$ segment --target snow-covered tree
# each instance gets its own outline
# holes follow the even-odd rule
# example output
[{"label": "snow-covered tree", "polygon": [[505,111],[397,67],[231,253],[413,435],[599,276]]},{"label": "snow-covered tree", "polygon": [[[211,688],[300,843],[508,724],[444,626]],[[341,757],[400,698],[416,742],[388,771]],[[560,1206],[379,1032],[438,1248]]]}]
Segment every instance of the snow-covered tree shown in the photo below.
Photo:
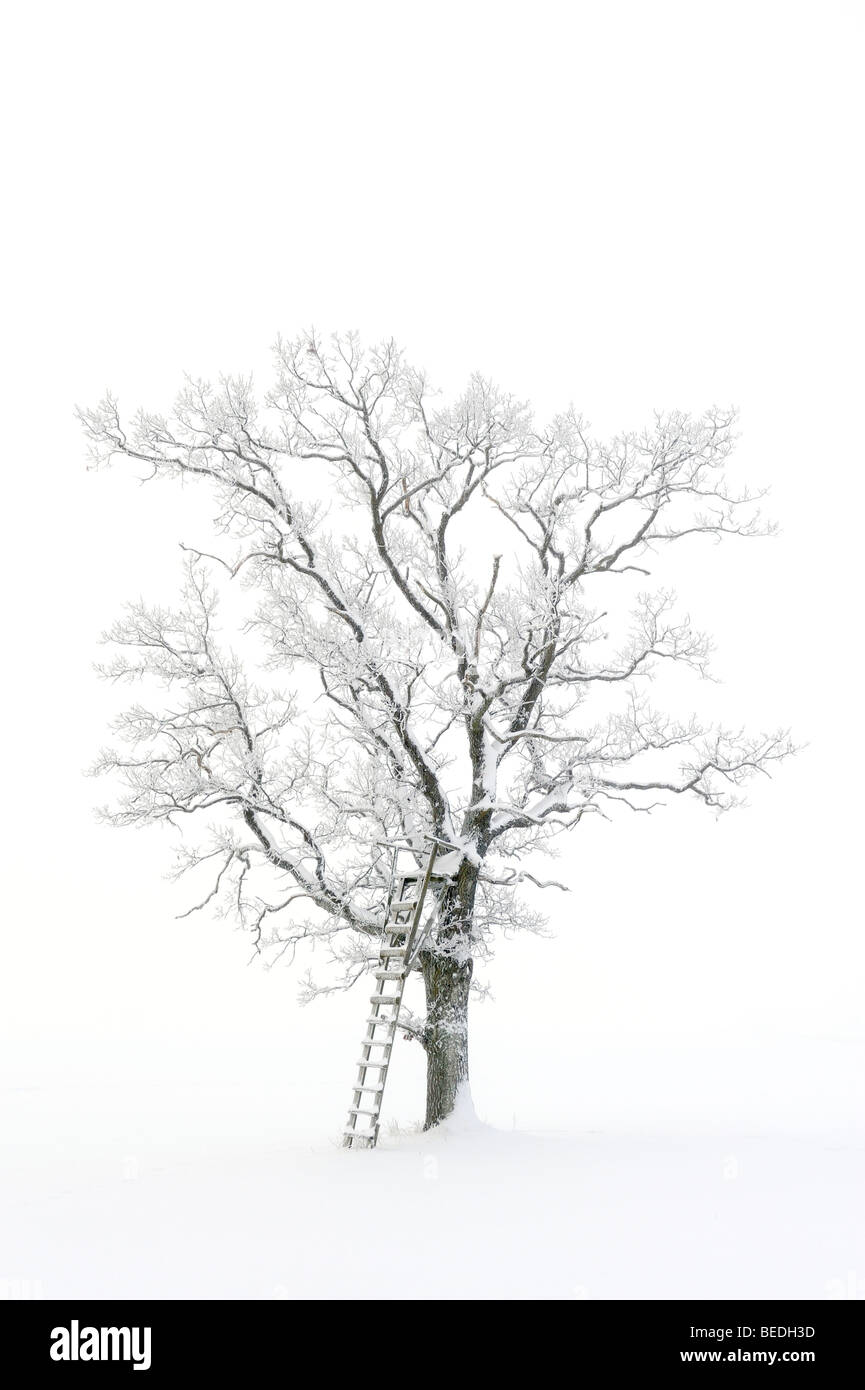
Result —
[{"label": "snow-covered tree", "polygon": [[[427,1050],[427,1126],[448,1115],[468,1074],[467,1018],[473,969],[503,929],[536,929],[543,919],[519,897],[521,883],[555,886],[538,876],[536,854],[587,817],[642,811],[679,796],[722,810],[736,803],[743,783],[791,751],[785,734],[747,735],[664,714],[647,699],[646,686],[659,666],[673,663],[704,675],[711,643],[676,612],[674,595],[648,585],[651,556],[689,536],[766,535],[753,497],[728,485],[724,471],[735,440],[733,411],[658,415],[647,430],[598,442],[572,408],[540,428],[526,405],[475,374],[460,399],[445,406],[392,342],[366,349],[354,333],[323,340],[311,332],[275,347],[275,385],[259,400],[250,380],[186,381],[169,417],[141,411],[125,424],[112,397],[80,415],[97,463],[123,456],[144,465],[145,476],[198,482],[215,506],[216,542],[188,551],[185,585],[177,609],[132,604],[108,636],[115,649],[104,674],[143,682],[146,695],[116,721],[119,745],[101,754],[96,770],[120,776],[126,788],[105,815],[118,826],[166,822],[203,833],[183,843],[178,873],[210,874],[195,902],[235,914],[260,951],[291,952],[307,937],[327,941],[336,968],[325,988],[352,984],[372,967],[387,878],[387,842],[404,844],[424,858],[429,834],[446,842],[435,932],[420,957],[427,1015],[404,1022]],[[233,647],[220,630],[220,600],[232,616]]]}]

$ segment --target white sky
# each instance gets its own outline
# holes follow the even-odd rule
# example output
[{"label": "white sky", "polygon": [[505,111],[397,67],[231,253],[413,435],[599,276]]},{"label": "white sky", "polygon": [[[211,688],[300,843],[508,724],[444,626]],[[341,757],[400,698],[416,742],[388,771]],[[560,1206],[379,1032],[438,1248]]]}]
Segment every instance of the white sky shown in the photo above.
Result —
[{"label": "white sky", "polygon": [[[338,1125],[363,1015],[359,999],[295,1010],[295,981],[283,971],[245,970],[246,946],[222,923],[173,920],[188,902],[160,878],[169,857],[161,836],[99,829],[90,811],[102,788],[82,778],[119,697],[91,676],[97,638],[125,597],[173,592],[179,541],[207,535],[207,506],[167,488],[140,490],[127,475],[88,473],[71,409],[113,387],[125,405],[168,406],[183,372],[253,371],[266,380],[269,343],[306,325],[396,336],[446,389],[477,367],[548,412],[573,400],[600,431],[641,425],[652,409],[735,402],[742,408],[741,476],[770,486],[780,539],[683,554],[677,589],[698,624],[715,632],[728,719],[791,728],[808,749],[773,781],[754,788],[751,808],[716,823],[694,805],[646,820],[579,830],[556,869],[576,890],[555,903],[557,940],[506,944],[493,980],[498,1001],[476,1010],[475,1102],[492,1119],[531,1108],[548,1084],[547,1120],[575,1057],[633,1075],[651,1049],[764,1045],[778,1050],[863,1037],[860,859],[863,215],[861,166],[862,6],[844,3],[396,4],[90,4],[73,5],[18,6],[7,15],[2,103],[7,144],[3,336],[7,465],[3,515],[5,910],[0,1018],[4,1075],[187,1077],[290,1066],[300,1050],[321,1048],[322,1085],[333,1085]],[[752,1096],[770,1109],[779,1088],[806,1109],[827,1084],[818,1064],[804,1095],[792,1061]],[[414,1059],[400,1084],[406,1114],[421,1110]],[[684,1075],[669,1084],[680,1114],[694,1086]]]}]

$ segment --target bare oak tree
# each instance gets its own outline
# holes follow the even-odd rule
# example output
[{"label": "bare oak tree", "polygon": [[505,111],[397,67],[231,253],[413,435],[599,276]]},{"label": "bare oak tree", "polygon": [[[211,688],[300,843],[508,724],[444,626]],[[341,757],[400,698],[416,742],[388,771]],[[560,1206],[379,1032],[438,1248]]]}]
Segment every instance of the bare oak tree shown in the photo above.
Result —
[{"label": "bare oak tree", "polygon": [[[141,411],[125,424],[111,395],[80,415],[97,463],[123,457],[144,466],[146,478],[199,482],[215,504],[216,553],[188,548],[185,588],[176,610],[133,604],[108,635],[115,650],[104,674],[143,681],[149,695],[117,720],[120,745],[101,754],[97,771],[119,775],[126,788],[106,816],[117,825],[196,822],[207,833],[182,849],[177,873],[211,872],[197,903],[235,914],[258,948],[292,953],[304,938],[325,939],[340,970],[328,988],[352,984],[372,967],[386,881],[385,840],[424,853],[424,834],[450,845],[437,900],[438,928],[421,955],[427,1015],[403,1020],[428,1054],[427,1127],[449,1114],[468,1073],[467,1018],[473,967],[502,928],[537,928],[542,919],[520,899],[521,882],[551,886],[527,868],[527,857],[590,815],[645,811],[679,796],[722,810],[736,803],[743,783],[791,751],[784,733],[753,736],[663,714],[647,699],[646,684],[663,663],[705,673],[711,643],[674,610],[673,594],[646,586],[651,556],[688,536],[766,535],[753,498],[724,480],[736,423],[730,410],[657,416],[647,430],[599,443],[572,408],[541,429],[526,406],[476,374],[453,405],[443,405],[393,342],[366,349],[352,333],[323,341],[313,333],[276,345],[276,384],[258,401],[249,380],[226,377],[216,386],[188,379],[169,418]],[[244,654],[226,645],[218,626],[218,600],[235,577],[251,600],[234,636]],[[599,607],[599,589],[614,591],[606,616]]]}]

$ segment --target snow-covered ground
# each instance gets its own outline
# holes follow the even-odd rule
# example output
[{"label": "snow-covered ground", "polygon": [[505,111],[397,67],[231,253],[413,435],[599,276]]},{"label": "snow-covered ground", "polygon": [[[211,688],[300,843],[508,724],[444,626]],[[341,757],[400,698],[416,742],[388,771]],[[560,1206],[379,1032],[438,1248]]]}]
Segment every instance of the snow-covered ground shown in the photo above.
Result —
[{"label": "snow-covered ground", "polygon": [[[635,1070],[635,1057],[594,1057],[586,1084],[560,1096],[559,1129],[533,1123],[564,1075],[560,1067],[534,1095],[517,1068],[513,1086],[529,1107],[529,1124],[497,1108],[497,1127],[463,1115],[432,1135],[393,1124],[375,1153],[342,1151],[337,1138],[351,1073],[336,1085],[352,1056],[336,1045],[325,1058],[319,1076],[304,1083],[272,1054],[244,1074],[242,1048],[227,1057],[202,1068],[209,1080],[148,1083],[146,1059],[78,1058],[75,1067],[55,1061],[53,1082],[5,1085],[1,1097],[5,1139],[0,1277],[7,1296],[213,1298],[826,1298],[865,1294],[865,1228],[862,1197],[864,1135],[846,1130],[837,1119],[862,1075],[861,1049],[812,1041],[783,1073],[800,1077],[799,1101],[813,1108],[818,1127],[789,1127],[791,1094],[775,1087],[771,1055],[705,1049],[691,1057],[693,1089],[672,1054],[655,1053]],[[397,1069],[390,1112],[420,1105],[418,1064],[407,1060]],[[649,1077],[694,1103],[658,1110]],[[575,1106],[583,1108],[588,1124],[576,1123]]]}]

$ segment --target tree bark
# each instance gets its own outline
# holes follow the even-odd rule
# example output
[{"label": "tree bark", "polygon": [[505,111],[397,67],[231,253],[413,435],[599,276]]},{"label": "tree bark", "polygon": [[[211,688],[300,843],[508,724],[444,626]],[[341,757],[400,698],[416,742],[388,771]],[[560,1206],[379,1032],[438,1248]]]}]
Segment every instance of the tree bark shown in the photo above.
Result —
[{"label": "tree bark", "polygon": [[473,965],[471,960],[459,962],[451,956],[424,952],[421,963],[426,993],[427,1017],[424,1033],[424,1042],[427,1058],[427,1092],[425,1129],[430,1129],[446,1118],[453,1110],[461,1090],[468,1085],[468,1004]]}]

